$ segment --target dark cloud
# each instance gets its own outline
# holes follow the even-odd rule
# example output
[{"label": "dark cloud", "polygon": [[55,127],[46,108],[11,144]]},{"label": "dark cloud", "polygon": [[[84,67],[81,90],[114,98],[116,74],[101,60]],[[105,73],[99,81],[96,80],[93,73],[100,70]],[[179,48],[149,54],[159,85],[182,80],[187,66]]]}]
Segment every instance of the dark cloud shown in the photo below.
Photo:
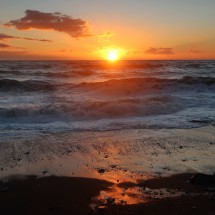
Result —
[{"label": "dark cloud", "polygon": [[18,37],[5,34],[1,33],[0,34],[0,40],[13,39],[22,39],[32,41],[47,42],[52,42],[54,41],[43,39],[37,39],[25,37]]},{"label": "dark cloud", "polygon": [[62,14],[58,12],[52,13],[46,13],[35,10],[26,10],[25,12],[25,16],[21,18],[16,20],[13,20],[3,25],[9,27],[14,27],[20,30],[39,29],[46,30],[48,29],[66,33],[75,38],[90,36],[88,32],[87,22],[81,19],[74,19],[67,15]]},{"label": "dark cloud", "polygon": [[17,38],[15,37],[1,33],[0,34],[0,40],[10,39],[13,38]]},{"label": "dark cloud", "polygon": [[171,48],[154,48],[152,47],[148,49],[144,52],[147,54],[151,54],[162,55],[170,55],[174,54],[173,49]]},{"label": "dark cloud", "polygon": [[53,41],[45,39],[37,39],[24,37],[21,37],[17,39],[22,39],[31,41],[35,41],[46,42],[53,42]]},{"label": "dark cloud", "polygon": [[12,47],[6,44],[0,43],[0,48],[9,48]]}]

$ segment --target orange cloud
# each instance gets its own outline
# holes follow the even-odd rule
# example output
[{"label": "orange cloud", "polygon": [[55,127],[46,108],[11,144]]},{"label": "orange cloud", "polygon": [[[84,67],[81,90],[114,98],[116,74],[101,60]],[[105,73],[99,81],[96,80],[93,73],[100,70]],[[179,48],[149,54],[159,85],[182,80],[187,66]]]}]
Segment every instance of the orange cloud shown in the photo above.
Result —
[{"label": "orange cloud", "polygon": [[6,44],[0,43],[0,48],[9,48],[12,47]]},{"label": "orange cloud", "polygon": [[37,39],[25,37],[18,37],[5,34],[0,33],[0,40],[13,39],[21,39],[33,41],[46,42],[52,42],[54,41],[43,39]]},{"label": "orange cloud", "polygon": [[13,38],[17,38],[9,35],[8,35],[0,33],[0,40],[10,39]]},{"label": "orange cloud", "polygon": [[154,48],[152,47],[148,49],[143,53],[148,54],[164,55],[169,55],[174,54],[173,49],[171,48]]},{"label": "orange cloud", "polygon": [[4,26],[9,27],[14,27],[20,30],[38,29],[45,30],[50,29],[48,30],[53,30],[66,33],[75,38],[91,36],[88,32],[87,22],[81,19],[74,19],[67,15],[62,14],[58,12],[52,13],[46,13],[35,10],[26,10],[25,12],[25,16],[21,18],[16,20],[12,20],[7,23],[4,24]]}]

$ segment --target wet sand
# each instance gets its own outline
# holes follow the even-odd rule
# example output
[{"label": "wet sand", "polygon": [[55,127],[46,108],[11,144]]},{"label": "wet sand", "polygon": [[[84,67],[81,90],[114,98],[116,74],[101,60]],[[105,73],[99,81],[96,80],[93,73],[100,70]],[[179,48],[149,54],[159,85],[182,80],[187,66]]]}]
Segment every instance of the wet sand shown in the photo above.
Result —
[{"label": "wet sand", "polygon": [[200,185],[193,185],[187,180],[196,173],[215,174],[215,145],[215,126],[208,126],[194,129],[138,129],[107,131],[91,131],[56,133],[37,133],[31,137],[27,134],[13,132],[14,138],[8,137],[0,138],[0,180],[0,215],[28,214],[150,214],[214,214],[215,208],[214,199],[215,193],[214,185],[210,188]]},{"label": "wet sand", "polygon": [[[29,175],[50,176],[50,175],[94,178],[116,182],[117,180],[124,181],[135,181],[140,178],[141,179],[185,173],[190,173],[201,172],[207,174],[213,174],[215,171],[214,159],[215,160],[215,126],[208,126],[199,128],[189,129],[137,129],[104,131],[71,131],[46,133],[42,131],[29,135],[28,130],[26,133],[18,131],[7,131],[11,135],[7,136],[2,136],[6,131],[2,131],[0,142],[0,179],[12,175]],[[105,169],[105,174],[98,174],[98,169]]]},{"label": "wet sand", "polygon": [[[192,185],[188,180],[191,176],[191,174],[184,174],[170,177],[157,179],[146,181],[139,181],[139,184],[129,183],[118,183],[117,187],[124,190],[121,194],[121,199],[124,195],[131,195],[131,199],[135,197],[132,193],[129,194],[129,190],[137,187],[141,191],[145,201],[144,203],[128,204],[124,201],[117,203],[115,199],[106,197],[100,198],[95,198],[102,191],[111,192],[113,184],[109,182],[95,179],[70,177],[54,177],[54,176],[38,178],[35,176],[30,176],[24,179],[16,179],[9,182],[0,184],[1,189],[0,194],[0,214],[8,215],[23,214],[21,215],[29,214],[33,215],[44,214],[99,214],[169,214],[214,214],[215,206],[215,191],[207,191],[201,186]],[[176,197],[165,197],[164,189],[168,192]],[[179,196],[175,195],[180,192]]]}]

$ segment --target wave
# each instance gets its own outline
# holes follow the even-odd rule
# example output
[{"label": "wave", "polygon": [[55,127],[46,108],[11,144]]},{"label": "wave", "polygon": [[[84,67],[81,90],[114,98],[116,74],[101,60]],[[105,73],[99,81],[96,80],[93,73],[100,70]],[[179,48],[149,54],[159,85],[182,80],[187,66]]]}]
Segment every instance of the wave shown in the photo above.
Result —
[{"label": "wave", "polygon": [[170,79],[148,78],[137,78],[117,79],[113,79],[106,81],[102,82],[98,82],[92,83],[86,82],[80,83],[82,84],[74,85],[73,87],[84,90],[91,90],[96,92],[96,91],[108,94],[116,94],[131,95],[135,93],[143,93],[144,91],[149,92],[162,91],[166,89],[169,90],[169,89],[173,90],[182,89],[192,89],[192,90],[204,87],[204,86],[208,88],[208,87],[213,86],[215,85],[215,78],[207,77],[191,77],[187,76],[180,79]]},{"label": "wave", "polygon": [[72,70],[74,71],[62,72],[57,73],[55,72],[36,72],[32,74],[35,75],[42,76],[46,77],[59,78],[63,78],[80,77],[87,77],[95,74],[95,72],[91,70],[86,70],[82,71],[76,70]]},{"label": "wave", "polygon": [[30,62],[24,61],[13,61],[9,62],[5,62],[5,67],[10,69],[11,70],[30,70],[47,69],[52,69],[55,65],[55,63],[53,62],[49,62],[43,61],[45,62],[39,61],[28,61]]},{"label": "wave", "polygon": [[49,72],[41,70],[42,71],[28,71],[10,70],[0,70],[0,75],[14,75],[19,77],[20,76],[32,76],[37,77],[54,78],[65,78],[82,77],[86,77],[91,76],[96,74],[96,72],[92,70],[74,70],[63,72],[57,72],[51,71]]},{"label": "wave", "polygon": [[207,85],[207,86],[215,84],[215,78],[213,77],[198,77],[184,76],[183,78],[179,79],[164,79],[152,77],[140,78],[134,78],[116,79],[112,79],[107,81],[101,82],[96,82],[90,83],[84,82],[79,85],[80,86],[101,85],[99,86],[104,85],[117,83],[118,84],[122,83],[125,84],[125,83],[130,84],[136,83],[134,84],[142,84],[140,83],[147,84],[152,84],[156,83],[167,84],[176,84],[174,83],[182,84],[186,84],[191,85],[196,84],[196,85],[200,84],[203,85]]},{"label": "wave", "polygon": [[158,97],[151,97],[143,99],[135,98],[131,98],[112,100],[103,101],[69,102],[62,103],[58,104],[40,105],[28,105],[21,107],[0,108],[0,118],[14,119],[16,118],[20,119],[21,118],[28,119],[30,122],[34,117],[34,121],[55,120],[87,120],[107,118],[123,117],[138,116],[142,116],[155,115],[166,114],[178,112],[184,108],[184,103],[182,99],[176,97],[168,96],[160,96]]},{"label": "wave", "polygon": [[187,76],[183,77],[180,81],[179,79],[179,83],[181,83],[193,85],[198,84],[210,86],[214,84],[215,84],[215,78],[213,77],[196,77]]},{"label": "wave", "polygon": [[0,70],[0,74],[3,75],[1,74],[6,75],[21,75],[24,73],[22,71],[16,70]]},{"label": "wave", "polygon": [[179,67],[186,69],[205,69],[203,70],[213,68],[214,70],[215,63],[214,65],[214,61],[195,61],[197,62],[193,61],[187,62],[185,60],[184,64],[183,62],[181,66],[181,63]]},{"label": "wave", "polygon": [[211,77],[193,77],[187,76],[180,79],[169,79],[149,78],[135,78],[115,79],[111,79],[106,81],[98,82],[83,82],[78,84],[70,83],[51,82],[47,81],[33,80],[20,81],[12,79],[0,79],[0,91],[15,91],[19,90],[24,91],[49,91],[62,89],[65,90],[71,90],[75,88],[81,90],[104,91],[115,94],[113,93],[123,92],[128,94],[132,92],[140,92],[143,90],[162,90],[170,87],[175,88],[180,87],[184,88],[192,86],[192,87],[199,86],[205,86],[207,87],[215,85],[215,78]]},{"label": "wave", "polygon": [[0,82],[0,91],[18,91],[16,90],[25,91],[40,91],[42,90],[47,91],[54,90],[56,86],[56,84],[50,83],[45,81],[33,80],[21,81],[10,79],[1,79]]}]

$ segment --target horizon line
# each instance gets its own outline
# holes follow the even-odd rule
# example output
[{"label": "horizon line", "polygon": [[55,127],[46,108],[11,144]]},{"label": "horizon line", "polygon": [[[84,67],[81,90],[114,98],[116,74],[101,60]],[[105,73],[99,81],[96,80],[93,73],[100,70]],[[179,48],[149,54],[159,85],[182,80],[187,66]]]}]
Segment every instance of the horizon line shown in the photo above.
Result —
[{"label": "horizon line", "polygon": [[[103,59],[0,59],[0,61],[103,61],[108,62],[110,61]],[[110,62],[110,63],[114,64],[118,62],[127,61],[215,61],[215,59],[126,59],[122,60],[118,60],[114,62]]]}]

